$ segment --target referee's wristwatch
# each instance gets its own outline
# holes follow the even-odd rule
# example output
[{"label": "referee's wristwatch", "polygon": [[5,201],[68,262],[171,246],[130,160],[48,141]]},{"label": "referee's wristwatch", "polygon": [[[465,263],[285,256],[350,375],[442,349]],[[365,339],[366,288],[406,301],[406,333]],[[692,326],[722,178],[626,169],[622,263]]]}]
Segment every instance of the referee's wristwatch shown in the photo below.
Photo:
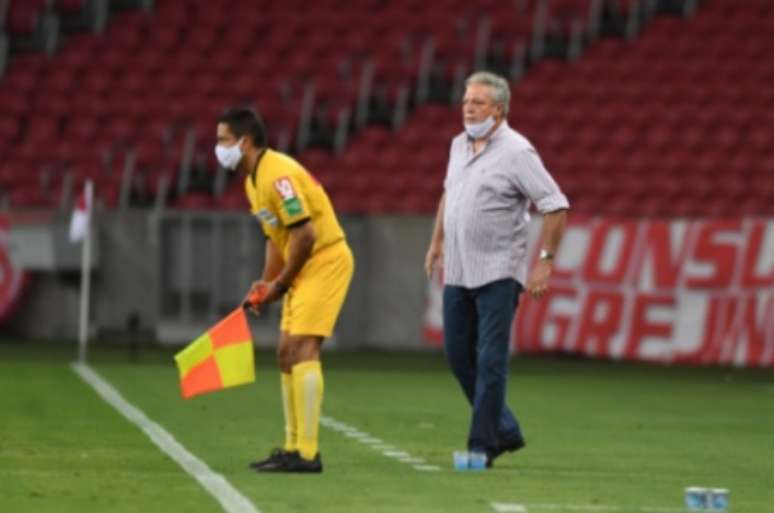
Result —
[{"label": "referee's wristwatch", "polygon": [[552,253],[545,249],[541,249],[539,256],[539,260],[550,261],[548,262],[553,261],[554,255],[554,253]]},{"label": "referee's wristwatch", "polygon": [[274,286],[275,289],[281,296],[285,294],[289,289],[289,287],[285,284],[279,281],[275,281]]}]

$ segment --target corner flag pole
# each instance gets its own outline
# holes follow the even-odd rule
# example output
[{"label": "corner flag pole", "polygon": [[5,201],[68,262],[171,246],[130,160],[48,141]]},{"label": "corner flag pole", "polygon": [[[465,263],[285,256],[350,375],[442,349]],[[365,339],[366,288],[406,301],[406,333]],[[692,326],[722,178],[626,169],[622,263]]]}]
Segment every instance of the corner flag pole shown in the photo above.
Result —
[{"label": "corner flag pole", "polygon": [[81,363],[86,363],[87,353],[87,343],[89,316],[91,271],[91,238],[93,217],[93,184],[91,180],[88,180],[85,185],[85,192],[88,211],[88,220],[86,224],[81,255],[81,279],[79,329],[78,352],[78,361]]}]

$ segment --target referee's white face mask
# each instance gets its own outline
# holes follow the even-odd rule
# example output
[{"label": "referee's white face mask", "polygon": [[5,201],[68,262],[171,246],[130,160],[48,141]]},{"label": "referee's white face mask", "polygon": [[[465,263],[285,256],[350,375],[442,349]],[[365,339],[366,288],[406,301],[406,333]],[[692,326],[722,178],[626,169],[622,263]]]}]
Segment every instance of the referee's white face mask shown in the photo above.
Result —
[{"label": "referee's white face mask", "polygon": [[216,145],[215,150],[216,157],[220,165],[225,168],[232,171],[236,170],[237,167],[243,156],[243,153],[241,149],[241,145],[243,138],[241,138],[233,145],[229,146],[225,146],[221,144]]}]

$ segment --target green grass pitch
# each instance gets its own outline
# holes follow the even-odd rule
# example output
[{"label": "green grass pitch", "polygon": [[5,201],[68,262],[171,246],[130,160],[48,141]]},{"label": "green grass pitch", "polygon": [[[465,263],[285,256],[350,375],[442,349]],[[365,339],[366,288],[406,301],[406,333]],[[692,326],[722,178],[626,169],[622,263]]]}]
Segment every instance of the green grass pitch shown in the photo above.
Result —
[{"label": "green grass pitch", "polygon": [[[257,475],[246,464],[281,443],[282,424],[278,376],[271,353],[258,353],[257,383],[186,401],[179,398],[176,371],[168,351],[147,350],[136,364],[127,361],[124,350],[97,348],[91,365],[129,400],[176,437],[186,448],[227,479],[263,513],[436,512],[492,513],[492,502],[521,504],[530,512],[619,512],[680,511],[684,487],[694,485],[729,488],[733,513],[774,513],[774,372],[761,370],[679,368],[554,359],[514,359],[510,374],[508,401],[521,419],[528,443],[526,450],[499,458],[494,469],[485,473],[455,472],[451,465],[451,451],[463,448],[470,411],[439,354],[325,352],[325,415],[381,439],[395,447],[442,469],[425,473],[329,428],[321,427],[321,448],[326,471],[321,475]],[[219,504],[142,433],[98,397],[69,367],[72,347],[0,342],[0,513],[221,512]]]}]

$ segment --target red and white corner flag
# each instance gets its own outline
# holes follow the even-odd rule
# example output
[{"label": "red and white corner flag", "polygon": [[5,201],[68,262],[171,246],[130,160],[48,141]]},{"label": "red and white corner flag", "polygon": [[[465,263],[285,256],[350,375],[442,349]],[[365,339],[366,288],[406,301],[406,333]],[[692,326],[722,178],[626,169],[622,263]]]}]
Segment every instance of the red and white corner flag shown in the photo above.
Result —
[{"label": "red and white corner flag", "polygon": [[92,180],[86,180],[83,191],[76,201],[71,220],[69,232],[69,238],[72,243],[82,241],[81,262],[81,280],[80,303],[78,358],[81,363],[86,362],[89,317],[91,260],[91,248],[90,225],[92,220],[94,192]]},{"label": "red and white corner flag", "polygon": [[74,207],[70,224],[69,235],[70,242],[78,242],[83,240],[88,232],[90,220],[92,212],[93,202],[93,185],[91,180],[87,180],[84,186],[84,190],[79,194]]}]

